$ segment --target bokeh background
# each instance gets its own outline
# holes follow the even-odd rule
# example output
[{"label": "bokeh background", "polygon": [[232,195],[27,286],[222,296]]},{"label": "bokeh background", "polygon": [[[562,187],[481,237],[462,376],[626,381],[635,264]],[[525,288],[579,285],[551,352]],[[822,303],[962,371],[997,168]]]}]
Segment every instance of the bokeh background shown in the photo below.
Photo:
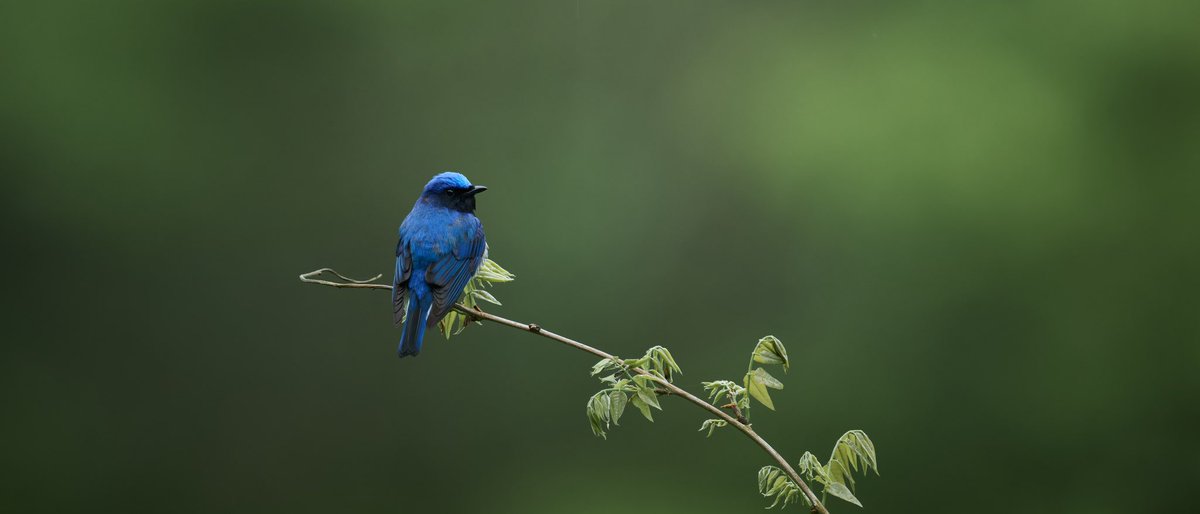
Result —
[{"label": "bokeh background", "polygon": [[194,0],[173,2],[13,2],[0,7],[0,207],[4,260],[0,510],[14,512],[756,512],[766,504],[755,492],[755,472],[768,458],[734,431],[703,438],[700,410],[673,400],[651,425],[633,415],[605,441],[590,435],[583,404],[599,384],[587,374],[593,358],[497,325],[474,327],[450,342],[432,338],[419,358],[397,361],[387,293],[302,286],[296,275],[326,265],[360,278],[391,270],[396,228],[430,175],[452,168],[491,188],[479,205],[495,259],[519,276],[497,290],[498,311],[630,357],[657,343],[670,347],[683,367],[682,385],[739,376],[754,341],[768,333],[782,338],[797,362],[771,412],[756,410],[756,427],[793,461],[806,449],[824,457],[844,429],[864,428],[878,445],[882,475],[859,481],[866,512],[1177,512],[1189,510],[1200,475],[1200,303],[1197,299],[1200,42],[1196,7],[1185,2],[686,2],[556,1],[533,4]]}]

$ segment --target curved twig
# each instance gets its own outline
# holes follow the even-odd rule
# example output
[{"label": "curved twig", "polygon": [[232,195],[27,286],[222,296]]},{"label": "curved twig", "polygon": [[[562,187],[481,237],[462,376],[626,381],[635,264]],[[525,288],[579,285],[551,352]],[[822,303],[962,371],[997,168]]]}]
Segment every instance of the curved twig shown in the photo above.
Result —
[{"label": "curved twig", "polygon": [[[381,273],[369,279],[363,280],[352,279],[345,276],[330,268],[322,268],[310,272],[299,275],[299,279],[303,282],[324,285],[333,287],[344,288],[392,289],[391,285],[371,283],[382,277]],[[312,278],[325,273],[331,273],[347,282],[335,282]]]},{"label": "curved twig", "polygon": [[[647,376],[671,394],[681,397],[725,421],[728,424],[735,427],[752,440],[778,464],[800,488],[812,505],[812,512],[820,514],[829,514],[825,507],[795,470],[767,441],[757,434],[749,424],[733,416],[671,383],[636,366],[630,370],[637,374]],[[620,360],[608,353],[580,342],[549,331],[536,324],[523,323],[498,316],[476,309],[471,309],[456,303],[454,309],[475,319],[491,322],[535,334],[572,347],[603,359]],[[391,285],[370,283],[382,277],[382,274],[366,280],[350,279],[329,268],[322,268],[299,276],[303,282],[342,288],[392,289]],[[328,272],[348,282],[334,282],[312,278]]]}]

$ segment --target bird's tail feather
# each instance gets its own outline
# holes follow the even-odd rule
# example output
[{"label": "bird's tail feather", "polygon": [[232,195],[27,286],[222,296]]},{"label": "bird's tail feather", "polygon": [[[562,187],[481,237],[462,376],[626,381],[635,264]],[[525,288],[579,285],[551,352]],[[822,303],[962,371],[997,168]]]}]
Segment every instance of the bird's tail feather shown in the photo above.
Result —
[{"label": "bird's tail feather", "polygon": [[409,355],[416,356],[421,348],[428,318],[432,305],[432,298],[421,298],[416,295],[410,295],[408,302],[408,310],[398,351],[398,356],[402,358]]}]

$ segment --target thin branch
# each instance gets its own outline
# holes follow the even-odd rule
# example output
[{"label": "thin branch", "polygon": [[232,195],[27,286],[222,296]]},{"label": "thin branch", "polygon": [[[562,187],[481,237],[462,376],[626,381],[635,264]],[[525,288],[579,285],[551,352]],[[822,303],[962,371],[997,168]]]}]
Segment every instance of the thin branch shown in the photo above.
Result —
[{"label": "thin branch", "polygon": [[[299,275],[299,279],[303,282],[323,285],[340,288],[354,288],[381,289],[392,290],[391,285],[371,283],[382,277],[382,273],[369,279],[363,280],[357,280],[346,277],[335,271],[329,268],[322,268],[310,272]],[[324,273],[331,273],[347,282],[335,282],[312,278]]]},{"label": "thin branch", "polygon": [[[671,383],[641,368],[633,367],[633,372],[650,378],[669,394],[679,396],[714,415],[735,427],[752,440],[772,458],[800,488],[812,505],[812,512],[820,514],[829,514],[825,507],[795,470],[767,441],[757,434],[741,415],[739,410],[736,418],[723,410],[699,398]],[[478,309],[471,309],[457,303],[453,308],[472,319],[487,321],[535,334],[572,347],[603,359],[619,360],[617,357],[591,346],[544,329],[536,324],[518,322],[488,313]],[[370,283],[383,275],[364,280],[350,279],[329,268],[324,268],[299,275],[303,282],[342,288],[392,289],[391,285]],[[325,273],[331,273],[347,282],[335,282],[312,278]]]}]

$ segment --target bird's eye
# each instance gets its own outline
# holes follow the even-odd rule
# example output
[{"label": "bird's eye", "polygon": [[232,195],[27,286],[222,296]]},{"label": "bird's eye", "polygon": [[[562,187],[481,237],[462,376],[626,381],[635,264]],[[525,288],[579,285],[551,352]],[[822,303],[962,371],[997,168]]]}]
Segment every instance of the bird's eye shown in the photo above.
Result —
[{"label": "bird's eye", "polygon": [[446,195],[454,195],[457,191],[454,189],[447,189],[445,192]]}]

